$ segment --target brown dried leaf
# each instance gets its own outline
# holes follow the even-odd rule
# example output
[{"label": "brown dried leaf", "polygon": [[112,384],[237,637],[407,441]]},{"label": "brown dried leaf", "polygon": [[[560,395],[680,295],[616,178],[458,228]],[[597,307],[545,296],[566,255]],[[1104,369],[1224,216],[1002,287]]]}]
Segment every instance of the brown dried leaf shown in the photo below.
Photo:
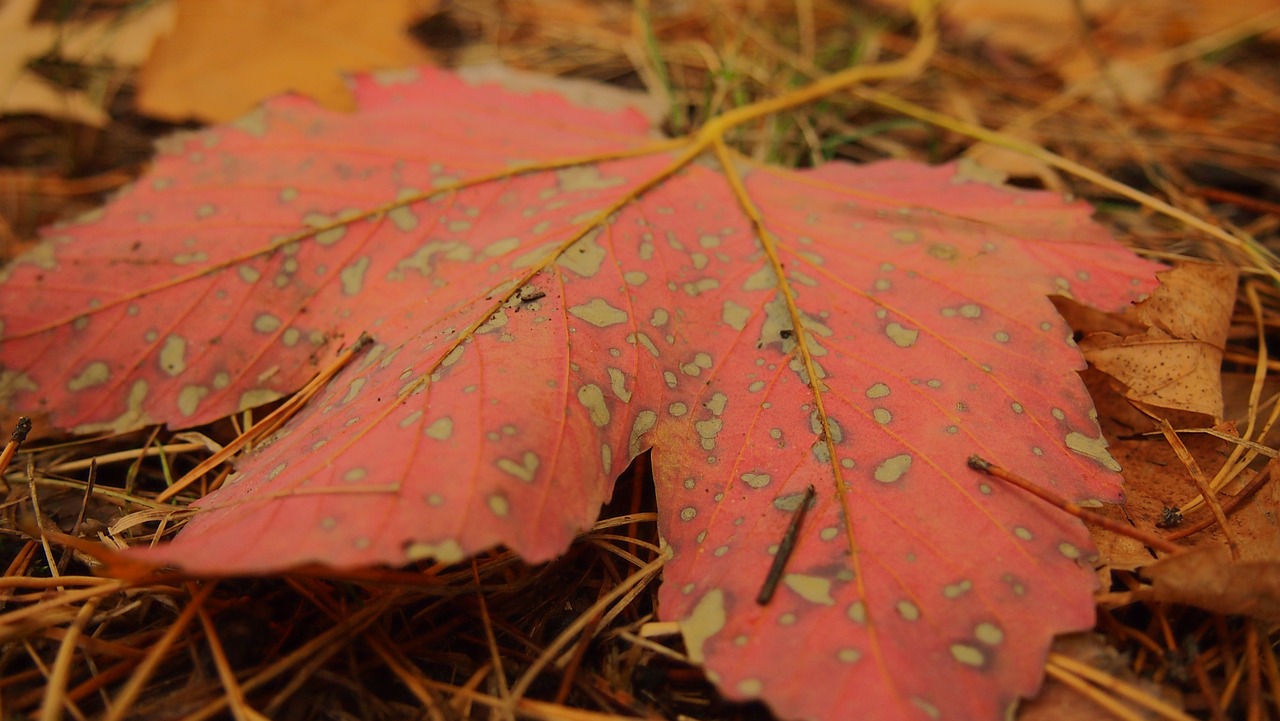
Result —
[{"label": "brown dried leaf", "polygon": [[1196,412],[1220,420],[1224,414],[1219,372],[1235,294],[1237,271],[1232,267],[1197,263],[1185,263],[1161,274],[1162,286],[1125,315],[1130,331],[1092,333],[1080,343],[1087,361],[1122,384],[1129,400],[1159,407]]},{"label": "brown dried leaf", "polygon": [[0,6],[0,113],[37,113],[52,117],[65,118],[98,127],[105,125],[109,118],[100,105],[81,92],[58,87],[26,68],[30,60],[53,53],[66,60],[91,64],[108,63],[119,66],[136,66],[146,58],[157,36],[172,27],[174,14],[172,4],[156,3],[136,12],[125,13],[117,17],[89,22],[31,23],[30,19],[38,6],[37,0],[10,0]]},{"label": "brown dried leaf", "polygon": [[1232,562],[1225,547],[1213,547],[1166,558],[1143,569],[1143,574],[1154,582],[1147,595],[1151,600],[1191,605],[1219,614],[1249,616],[1271,622],[1280,622],[1280,562],[1273,560]]}]

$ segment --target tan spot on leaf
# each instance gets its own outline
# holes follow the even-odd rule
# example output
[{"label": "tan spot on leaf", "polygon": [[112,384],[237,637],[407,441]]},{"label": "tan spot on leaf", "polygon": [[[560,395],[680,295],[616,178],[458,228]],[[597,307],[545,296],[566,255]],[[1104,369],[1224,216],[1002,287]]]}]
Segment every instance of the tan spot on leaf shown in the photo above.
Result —
[{"label": "tan spot on leaf", "polygon": [[771,479],[770,474],[762,473],[749,472],[741,475],[740,479],[751,488],[758,489],[765,487],[770,483]]},{"label": "tan spot on leaf", "polygon": [[160,348],[160,368],[172,377],[182,374],[182,371],[187,370],[187,339],[180,336],[169,336],[164,338],[164,346]]},{"label": "tan spot on leaf", "polygon": [[723,630],[726,624],[726,616],[723,590],[713,589],[703,595],[687,618],[678,622],[689,659],[697,665],[705,661],[705,642]]},{"label": "tan spot on leaf", "polygon": [[1122,469],[1107,450],[1107,443],[1104,437],[1092,438],[1073,430],[1065,437],[1065,443],[1070,450],[1092,459],[1107,469],[1118,472]]},{"label": "tan spot on leaf", "polygon": [[738,692],[746,696],[754,697],[759,696],[763,689],[763,684],[761,680],[754,678],[748,678],[740,681],[737,685]]},{"label": "tan spot on leaf", "polygon": [[208,387],[197,385],[188,385],[183,387],[179,393],[177,401],[178,408],[181,414],[185,417],[189,417],[195,414],[202,399],[210,393]]},{"label": "tan spot on leaf", "polygon": [[527,483],[531,483],[540,464],[540,458],[532,451],[525,451],[522,456],[520,462],[505,458],[498,459],[496,464],[499,469]]},{"label": "tan spot on leaf", "polygon": [[942,260],[953,260],[959,257],[959,252],[952,244],[938,243],[930,245],[927,251],[930,256]]},{"label": "tan spot on leaf", "polygon": [[412,542],[405,547],[405,560],[411,562],[429,559],[433,559],[439,563],[450,564],[463,560],[467,555],[457,541],[452,539],[448,539],[437,543],[429,543],[418,541]]},{"label": "tan spot on leaf", "polygon": [[857,662],[862,656],[862,652],[855,648],[843,648],[837,651],[837,659],[843,663],[849,664]]},{"label": "tan spot on leaf", "polygon": [[742,285],[742,290],[747,291],[756,291],[770,289],[776,287],[777,283],[777,278],[776,274],[771,266],[764,266],[747,278]]},{"label": "tan spot on leaf", "polygon": [[419,218],[411,208],[407,206],[400,206],[389,211],[387,215],[397,229],[403,232],[408,232],[416,229],[419,223]]},{"label": "tan spot on leaf", "polygon": [[890,458],[878,465],[874,472],[874,478],[883,483],[892,483],[898,481],[902,476],[910,467],[912,463],[912,457],[908,454],[901,454]]},{"label": "tan spot on leaf", "polygon": [[366,273],[370,264],[370,258],[365,255],[341,270],[339,276],[343,295],[350,296],[358,295],[363,288]]},{"label": "tan spot on leaf", "polygon": [[894,322],[888,324],[885,331],[886,335],[900,348],[907,348],[913,346],[919,335],[919,330],[909,329],[898,323]]},{"label": "tan spot on leaf", "polygon": [[917,621],[920,617],[920,610],[914,603],[908,600],[903,600],[896,603],[896,608],[899,614],[904,620],[911,621]]},{"label": "tan spot on leaf", "polygon": [[982,667],[985,663],[986,659],[984,653],[979,649],[973,646],[967,644],[955,643],[950,646],[950,653],[955,660],[962,664],[973,667]]},{"label": "tan spot on leaf", "polygon": [[[713,394],[711,398],[705,403],[705,407],[709,410],[716,416],[722,415],[727,405],[728,398],[725,394],[717,392]],[[710,367],[710,359],[707,357],[706,367]],[[699,354],[699,363],[702,357],[706,354]]]},{"label": "tan spot on leaf", "polygon": [[77,375],[67,382],[68,390],[75,392],[101,385],[107,382],[110,377],[110,368],[105,362],[95,361],[90,363]]},{"label": "tan spot on leaf", "polygon": [[635,457],[643,450],[642,443],[644,435],[655,427],[657,420],[657,413],[647,410],[639,413],[634,421],[630,435],[628,447],[630,456]]},{"label": "tan spot on leaf", "polygon": [[884,396],[888,396],[888,385],[882,383],[878,383],[867,389],[867,398],[883,398]]},{"label": "tan spot on leaf", "polygon": [[500,494],[493,494],[488,497],[487,504],[492,513],[499,517],[505,517],[509,514],[510,508],[509,502],[505,496]]},{"label": "tan spot on leaf", "polygon": [[452,418],[447,416],[438,419],[427,426],[424,430],[425,435],[437,441],[443,441],[447,440],[451,437],[453,430],[453,423]]},{"label": "tan spot on leaf", "polygon": [[624,373],[619,369],[611,367],[607,369],[610,378],[610,386],[613,394],[625,403],[629,403],[632,396],[632,392],[626,388],[626,378]]},{"label": "tan spot on leaf", "polygon": [[859,624],[865,624],[867,619],[866,610],[865,605],[863,601],[854,601],[846,608],[846,614],[849,619]]},{"label": "tan spot on leaf", "polygon": [[556,265],[570,270],[582,277],[586,278],[593,277],[600,269],[607,253],[596,241],[602,231],[597,227],[575,243],[562,254],[556,261]]},{"label": "tan spot on leaf", "polygon": [[722,321],[727,325],[737,331],[742,331],[750,317],[750,311],[751,310],[730,300],[724,302],[722,309]]},{"label": "tan spot on leaf", "polygon": [[835,601],[831,594],[831,583],[830,579],[795,573],[787,573],[783,579],[783,583],[803,599],[811,603],[827,606],[835,605]]},{"label": "tan spot on leaf", "polygon": [[517,237],[507,237],[496,241],[485,247],[482,254],[488,257],[496,257],[504,255],[516,249],[520,246],[520,239]]},{"label": "tan spot on leaf", "polygon": [[603,328],[626,322],[629,318],[626,312],[612,306],[602,298],[594,298],[587,303],[568,308],[569,313],[597,327]]},{"label": "tan spot on leaf", "polygon": [[922,711],[930,719],[936,720],[941,718],[941,713],[937,706],[918,696],[914,696],[910,698],[912,704]]},{"label": "tan spot on leaf", "polygon": [[1003,642],[1004,637],[1004,633],[1002,629],[994,623],[985,622],[978,624],[975,628],[975,638],[981,642],[990,645],[997,645]]},{"label": "tan spot on leaf", "polygon": [[578,400],[589,412],[592,423],[599,428],[607,426],[610,420],[610,412],[605,402],[603,391],[596,384],[588,384],[579,388],[577,395]]},{"label": "tan spot on leaf", "polygon": [[278,317],[270,313],[264,313],[257,316],[253,323],[254,330],[261,333],[269,333],[273,332],[280,327],[281,321]]}]

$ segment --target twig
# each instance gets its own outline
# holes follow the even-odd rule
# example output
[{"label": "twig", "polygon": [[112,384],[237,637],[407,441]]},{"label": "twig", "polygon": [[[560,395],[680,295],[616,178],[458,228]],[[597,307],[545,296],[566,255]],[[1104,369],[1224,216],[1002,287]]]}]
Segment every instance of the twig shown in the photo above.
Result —
[{"label": "twig", "polygon": [[18,420],[8,442],[0,452],[0,485],[6,493],[11,489],[4,479],[4,473],[7,469],[12,459],[17,452],[32,428],[32,423],[29,417],[21,416]]},{"label": "twig", "polygon": [[1172,554],[1184,552],[1184,548],[1172,543],[1166,539],[1086,510],[1074,503],[1058,496],[1026,479],[987,461],[974,454],[968,460],[969,467],[979,472],[999,478],[1023,490],[1088,523],[1134,539],[1152,548]]},{"label": "twig", "polygon": [[808,485],[799,505],[794,513],[779,545],[768,573],[756,600],[759,605],[765,605],[770,602],[783,575],[785,567],[794,548],[798,533],[811,502],[815,496],[815,489],[813,485]]}]

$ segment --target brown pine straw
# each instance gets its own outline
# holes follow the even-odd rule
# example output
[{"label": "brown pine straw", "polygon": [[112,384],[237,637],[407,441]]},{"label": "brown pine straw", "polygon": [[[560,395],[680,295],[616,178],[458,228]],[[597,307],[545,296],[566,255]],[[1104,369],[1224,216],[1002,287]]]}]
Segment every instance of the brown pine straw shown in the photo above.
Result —
[{"label": "brown pine straw", "polygon": [[[1280,461],[1273,460],[1259,472],[1234,496],[1220,505],[1223,515],[1228,515],[1256,493],[1270,481]],[[1214,525],[1219,522],[1216,515],[1211,515],[1193,524],[1185,523],[1179,526],[1176,531],[1169,533],[1165,538],[1170,541],[1176,541],[1190,536]]]},{"label": "brown pine straw", "polygon": [[[267,721],[266,717],[251,708],[246,700],[243,689],[237,681],[234,672],[226,655],[212,619],[202,604],[193,604],[196,608],[205,636],[206,641],[223,687],[226,698],[236,721]],[[188,584],[188,591],[195,591],[194,584]]]},{"label": "brown pine straw", "polygon": [[1239,545],[1228,523],[1223,509],[1198,464],[1166,419],[1159,419],[1160,430],[1186,468],[1223,532],[1233,559],[1238,561],[1240,557]]},{"label": "brown pine straw", "polygon": [[1060,653],[1051,652],[1046,665],[1046,674],[1064,684],[1107,711],[1113,716],[1124,721],[1146,721],[1150,717],[1138,712],[1121,702],[1121,698],[1129,700],[1170,721],[1196,721],[1192,717],[1130,684],[1124,682],[1087,664],[1082,663]]},{"label": "brown pine straw", "polygon": [[968,460],[969,467],[974,470],[1003,480],[1090,524],[1134,539],[1152,548],[1171,554],[1183,553],[1186,549],[1171,542],[1164,538],[1089,511],[1014,473],[998,466],[974,454]]},{"label": "brown pine straw", "polygon": [[299,411],[314,395],[327,386],[328,382],[351,362],[355,357],[372,343],[371,337],[362,334],[358,340],[345,350],[331,363],[284,403],[220,450],[203,461],[168,488],[155,497],[155,502],[162,503],[172,498],[214,468],[275,432]]}]

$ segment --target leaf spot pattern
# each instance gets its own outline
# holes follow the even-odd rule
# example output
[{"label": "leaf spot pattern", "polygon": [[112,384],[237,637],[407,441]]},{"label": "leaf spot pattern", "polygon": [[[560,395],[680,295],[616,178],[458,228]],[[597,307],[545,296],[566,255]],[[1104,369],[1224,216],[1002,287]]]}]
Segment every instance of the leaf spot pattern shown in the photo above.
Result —
[{"label": "leaf spot pattern", "polygon": [[865,624],[867,620],[866,607],[862,600],[851,602],[845,611],[848,618],[858,624]]},{"label": "leaf spot pattern", "polygon": [[436,420],[427,426],[424,430],[425,435],[438,441],[443,441],[447,440],[452,436],[453,430],[453,422],[452,418],[447,416]]},{"label": "leaf spot pattern", "polygon": [[1107,445],[1105,438],[1100,437],[1094,438],[1089,437],[1077,431],[1071,431],[1065,438],[1065,445],[1074,452],[1090,458],[1109,470],[1120,472],[1120,466],[1106,449]]},{"label": "leaf spot pattern", "polygon": [[520,462],[507,458],[499,458],[496,463],[497,467],[504,472],[526,483],[532,483],[540,463],[538,455],[532,451],[526,451],[522,456]]},{"label": "leaf spot pattern", "polygon": [[783,584],[793,591],[803,599],[811,603],[826,606],[835,605],[835,600],[831,595],[831,579],[795,573],[788,573],[783,576]]},{"label": "leaf spot pattern", "polygon": [[168,335],[159,355],[159,360],[162,370],[171,377],[175,377],[183,373],[186,369],[185,359],[187,343],[183,337],[175,335]]},{"label": "leaf spot pattern", "polygon": [[592,423],[599,428],[603,428],[609,424],[610,418],[610,412],[606,403],[603,392],[596,384],[588,384],[579,388],[577,395],[579,402],[588,409]]},{"label": "leaf spot pattern", "polygon": [[950,651],[953,658],[958,662],[967,666],[980,668],[984,666],[986,662],[986,657],[983,651],[969,644],[955,643],[950,646]]},{"label": "leaf spot pattern", "polygon": [[918,696],[914,696],[910,699],[912,704],[926,715],[930,719],[936,720],[941,718],[941,713],[937,706]]},{"label": "leaf spot pattern", "polygon": [[505,517],[509,514],[510,508],[509,502],[505,495],[498,493],[490,495],[487,500],[487,504],[491,512],[496,516],[500,517]]},{"label": "leaf spot pattern", "polygon": [[208,395],[210,391],[207,387],[196,385],[185,385],[180,391],[177,400],[177,405],[180,413],[185,417],[190,417],[196,414],[198,410],[200,402]]},{"label": "leaf spot pattern", "polygon": [[984,622],[975,627],[975,638],[981,642],[988,645],[999,645],[1004,640],[1004,632],[998,625],[988,622]]},{"label": "leaf spot pattern", "polygon": [[278,329],[281,325],[281,321],[276,315],[268,313],[264,313],[257,316],[253,323],[254,330],[260,333],[271,333]]},{"label": "leaf spot pattern", "polygon": [[[724,629],[726,621],[723,591],[717,588],[710,590],[702,596],[690,614],[678,623],[685,643],[688,657],[695,663],[702,663],[705,658],[705,643]],[[694,590],[691,584],[685,592],[686,596]]]},{"label": "leaf spot pattern", "polygon": [[887,325],[885,331],[886,335],[900,348],[907,348],[914,345],[919,335],[919,331],[914,329],[909,329],[896,322],[892,322]]},{"label": "leaf spot pattern", "polygon": [[908,454],[900,454],[886,460],[877,466],[874,472],[874,478],[881,483],[893,483],[899,480],[908,471],[912,464],[912,457]]},{"label": "leaf spot pattern", "polygon": [[70,379],[67,383],[67,389],[76,392],[104,384],[110,379],[110,368],[105,362],[95,361],[90,363],[77,375]]},{"label": "leaf spot pattern", "polygon": [[946,599],[956,599],[973,589],[973,584],[969,579],[964,579],[955,583],[945,585],[943,588],[943,594]]},{"label": "leaf spot pattern", "polygon": [[447,539],[437,543],[430,543],[419,541],[413,541],[406,545],[404,552],[406,559],[413,561],[432,559],[440,563],[447,564],[456,563],[464,559],[467,555],[459,543],[453,539]]}]

